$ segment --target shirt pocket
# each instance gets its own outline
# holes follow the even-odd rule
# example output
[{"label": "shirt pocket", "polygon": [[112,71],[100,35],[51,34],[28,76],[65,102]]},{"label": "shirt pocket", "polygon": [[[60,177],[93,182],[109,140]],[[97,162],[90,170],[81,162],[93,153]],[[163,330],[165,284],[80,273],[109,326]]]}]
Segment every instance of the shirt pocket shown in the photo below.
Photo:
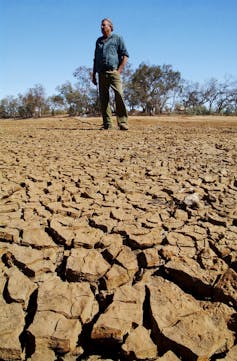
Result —
[{"label": "shirt pocket", "polygon": [[117,55],[117,47],[116,46],[112,44],[109,48],[109,53],[114,56],[115,55]]}]

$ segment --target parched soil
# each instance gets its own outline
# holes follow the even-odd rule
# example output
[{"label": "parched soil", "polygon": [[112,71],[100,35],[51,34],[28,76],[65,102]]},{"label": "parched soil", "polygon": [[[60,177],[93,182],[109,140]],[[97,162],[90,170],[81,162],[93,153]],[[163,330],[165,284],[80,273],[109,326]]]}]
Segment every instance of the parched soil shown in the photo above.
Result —
[{"label": "parched soil", "polygon": [[232,361],[237,360],[237,124],[237,117],[190,117],[181,115],[156,117],[129,117],[129,131],[101,130],[101,118],[69,117],[22,120],[0,120],[0,360],[9,361],[22,360],[41,361],[66,360],[95,360]]}]

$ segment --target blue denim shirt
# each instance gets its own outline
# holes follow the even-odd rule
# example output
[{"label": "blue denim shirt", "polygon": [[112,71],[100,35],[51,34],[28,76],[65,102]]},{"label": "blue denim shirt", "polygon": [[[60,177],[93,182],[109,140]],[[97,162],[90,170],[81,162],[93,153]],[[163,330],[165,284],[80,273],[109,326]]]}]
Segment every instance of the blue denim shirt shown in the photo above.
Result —
[{"label": "blue denim shirt", "polygon": [[111,34],[107,40],[105,41],[103,37],[99,37],[96,42],[95,52],[94,59],[94,71],[99,73],[108,70],[113,70],[118,69],[119,66],[124,55],[125,56],[129,57],[129,55],[122,37],[116,34]]}]

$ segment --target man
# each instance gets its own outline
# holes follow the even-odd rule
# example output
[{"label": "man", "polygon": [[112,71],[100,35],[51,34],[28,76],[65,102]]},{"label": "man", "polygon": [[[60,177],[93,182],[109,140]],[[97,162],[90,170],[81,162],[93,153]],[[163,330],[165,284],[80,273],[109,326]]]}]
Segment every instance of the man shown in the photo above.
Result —
[{"label": "man", "polygon": [[115,94],[116,113],[118,125],[120,130],[128,130],[128,116],[123,96],[122,82],[121,81],[120,75],[127,61],[129,56],[122,37],[116,34],[112,34],[113,30],[113,25],[110,19],[106,18],[101,21],[101,29],[103,36],[98,38],[96,42],[94,60],[92,82],[97,85],[96,73],[98,73],[100,102],[103,121],[103,129],[112,129],[113,127],[112,115],[109,98],[109,89],[112,88]]}]

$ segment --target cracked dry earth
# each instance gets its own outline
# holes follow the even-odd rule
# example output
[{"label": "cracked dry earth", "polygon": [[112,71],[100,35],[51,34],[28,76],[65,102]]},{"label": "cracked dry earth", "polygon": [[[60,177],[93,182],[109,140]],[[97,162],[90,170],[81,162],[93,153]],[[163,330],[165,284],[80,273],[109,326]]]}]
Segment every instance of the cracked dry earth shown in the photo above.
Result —
[{"label": "cracked dry earth", "polygon": [[217,361],[237,361],[237,355],[237,162],[237,117],[212,117],[156,117],[150,118],[130,118],[130,131],[100,131],[100,118],[53,118],[36,120],[0,121],[0,193],[0,360],[9,361],[21,360],[42,361],[104,360]]}]

